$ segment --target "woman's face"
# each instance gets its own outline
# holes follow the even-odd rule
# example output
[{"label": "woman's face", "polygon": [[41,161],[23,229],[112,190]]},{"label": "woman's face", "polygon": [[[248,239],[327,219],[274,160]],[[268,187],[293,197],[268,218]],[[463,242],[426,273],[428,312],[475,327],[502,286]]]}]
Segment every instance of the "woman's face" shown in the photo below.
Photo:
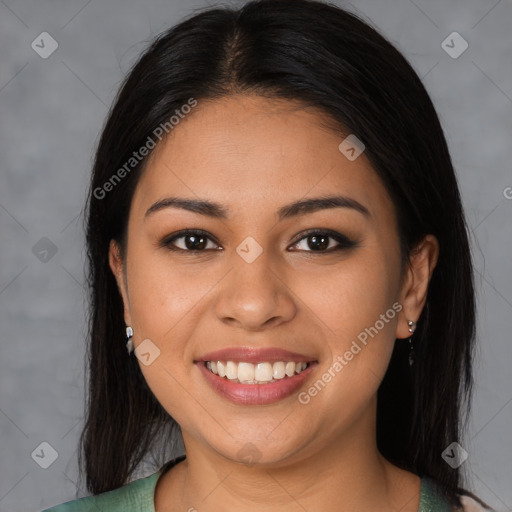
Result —
[{"label": "woman's face", "polygon": [[[115,244],[111,243],[110,262],[123,296],[126,324],[132,326],[141,371],[159,402],[180,425],[187,450],[194,444],[235,461],[252,460],[271,463],[296,460],[336,445],[337,440],[371,434],[377,389],[388,365],[396,338],[408,338],[407,319],[418,320],[422,305],[422,281],[414,281],[408,270],[402,283],[398,233],[393,204],[364,153],[351,160],[338,147],[347,135],[322,128],[320,114],[283,101],[278,102],[253,96],[234,96],[211,102],[202,102],[173,130],[170,137],[155,150],[137,186],[130,209],[126,256],[119,261]],[[343,195],[346,205],[316,208],[285,208],[295,202]],[[194,201],[207,201],[219,206],[192,211],[162,203],[151,211],[151,207],[169,197]],[[202,230],[205,234],[188,234],[171,241],[172,235],[184,229]],[[228,376],[217,376],[205,365],[208,359],[221,375],[223,366]]]}]

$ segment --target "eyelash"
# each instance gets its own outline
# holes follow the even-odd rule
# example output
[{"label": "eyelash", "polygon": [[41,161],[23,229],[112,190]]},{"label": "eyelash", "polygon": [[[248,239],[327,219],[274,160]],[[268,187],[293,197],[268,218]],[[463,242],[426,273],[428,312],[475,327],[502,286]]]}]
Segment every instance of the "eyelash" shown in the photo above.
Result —
[{"label": "eyelash", "polygon": [[[327,229],[322,230],[318,229],[312,229],[304,232],[299,235],[300,236],[292,245],[294,246],[303,240],[315,235],[320,236],[324,235],[335,240],[340,245],[324,250],[297,250],[299,251],[316,254],[329,254],[344,249],[349,249],[354,247],[359,243],[341,234],[331,230]],[[197,229],[186,229],[178,232],[165,238],[160,242],[160,246],[164,247],[172,251],[180,251],[184,253],[193,253],[198,254],[212,249],[191,250],[178,248],[172,245],[177,239],[185,237],[187,235],[193,235],[202,236],[216,243],[217,243],[207,232]]]}]

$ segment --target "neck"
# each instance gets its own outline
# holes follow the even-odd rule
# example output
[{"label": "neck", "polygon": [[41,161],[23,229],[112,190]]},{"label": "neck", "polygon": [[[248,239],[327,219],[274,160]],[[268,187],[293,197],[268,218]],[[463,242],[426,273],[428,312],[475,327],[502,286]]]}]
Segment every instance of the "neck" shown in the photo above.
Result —
[{"label": "neck", "polygon": [[187,458],[169,471],[159,481],[155,495],[156,512],[164,512],[176,510],[213,512],[218,510],[244,512],[257,510],[263,512],[308,510],[343,511],[368,510],[399,510],[403,512],[418,512],[420,481],[418,476],[391,465],[378,451],[375,440],[375,415],[364,416],[342,436],[323,441],[323,449],[313,442],[280,462],[245,464],[233,461],[184,434],[183,438],[187,451]]}]

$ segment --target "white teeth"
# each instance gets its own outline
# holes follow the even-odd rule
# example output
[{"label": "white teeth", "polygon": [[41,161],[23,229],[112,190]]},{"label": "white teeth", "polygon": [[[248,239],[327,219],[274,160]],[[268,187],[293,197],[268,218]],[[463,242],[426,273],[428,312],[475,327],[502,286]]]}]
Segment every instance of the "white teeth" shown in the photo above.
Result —
[{"label": "white teeth", "polygon": [[254,380],[255,374],[255,369],[253,364],[242,362],[238,364],[238,380],[241,382],[249,382]]},{"label": "white teeth", "polygon": [[220,361],[207,361],[206,366],[212,373],[239,383],[252,384],[263,384],[280,380],[286,377],[292,377],[296,374],[300,373],[307,368],[308,363],[304,362],[296,363],[292,361],[287,362],[281,361],[277,361],[273,363],[267,362],[262,362],[255,364],[246,362]]},{"label": "white teeth", "polygon": [[228,379],[233,380],[238,378],[238,369],[236,364],[232,361],[228,361],[226,365],[226,376]]},{"label": "white teeth", "polygon": [[270,382],[273,377],[273,368],[271,364],[267,362],[258,363],[255,369],[255,380],[262,382]]},{"label": "white teeth", "polygon": [[284,378],[285,374],[285,363],[280,361],[278,362],[274,362],[273,367],[273,375],[274,379],[280,379]]},{"label": "white teeth", "polygon": [[286,363],[285,372],[288,377],[292,377],[295,373],[296,369],[296,364],[292,362],[288,362]]}]

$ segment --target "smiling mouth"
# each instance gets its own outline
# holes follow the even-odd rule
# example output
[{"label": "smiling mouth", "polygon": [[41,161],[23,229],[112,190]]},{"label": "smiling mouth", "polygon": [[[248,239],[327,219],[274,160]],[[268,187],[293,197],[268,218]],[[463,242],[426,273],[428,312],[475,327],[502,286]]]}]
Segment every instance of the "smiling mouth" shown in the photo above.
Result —
[{"label": "smiling mouth", "polygon": [[212,373],[218,376],[234,383],[245,384],[268,384],[288,379],[296,375],[301,373],[310,366],[310,362],[279,361],[271,362],[262,362],[254,364],[249,362],[237,362],[229,361],[207,361],[204,363],[207,369]]}]

